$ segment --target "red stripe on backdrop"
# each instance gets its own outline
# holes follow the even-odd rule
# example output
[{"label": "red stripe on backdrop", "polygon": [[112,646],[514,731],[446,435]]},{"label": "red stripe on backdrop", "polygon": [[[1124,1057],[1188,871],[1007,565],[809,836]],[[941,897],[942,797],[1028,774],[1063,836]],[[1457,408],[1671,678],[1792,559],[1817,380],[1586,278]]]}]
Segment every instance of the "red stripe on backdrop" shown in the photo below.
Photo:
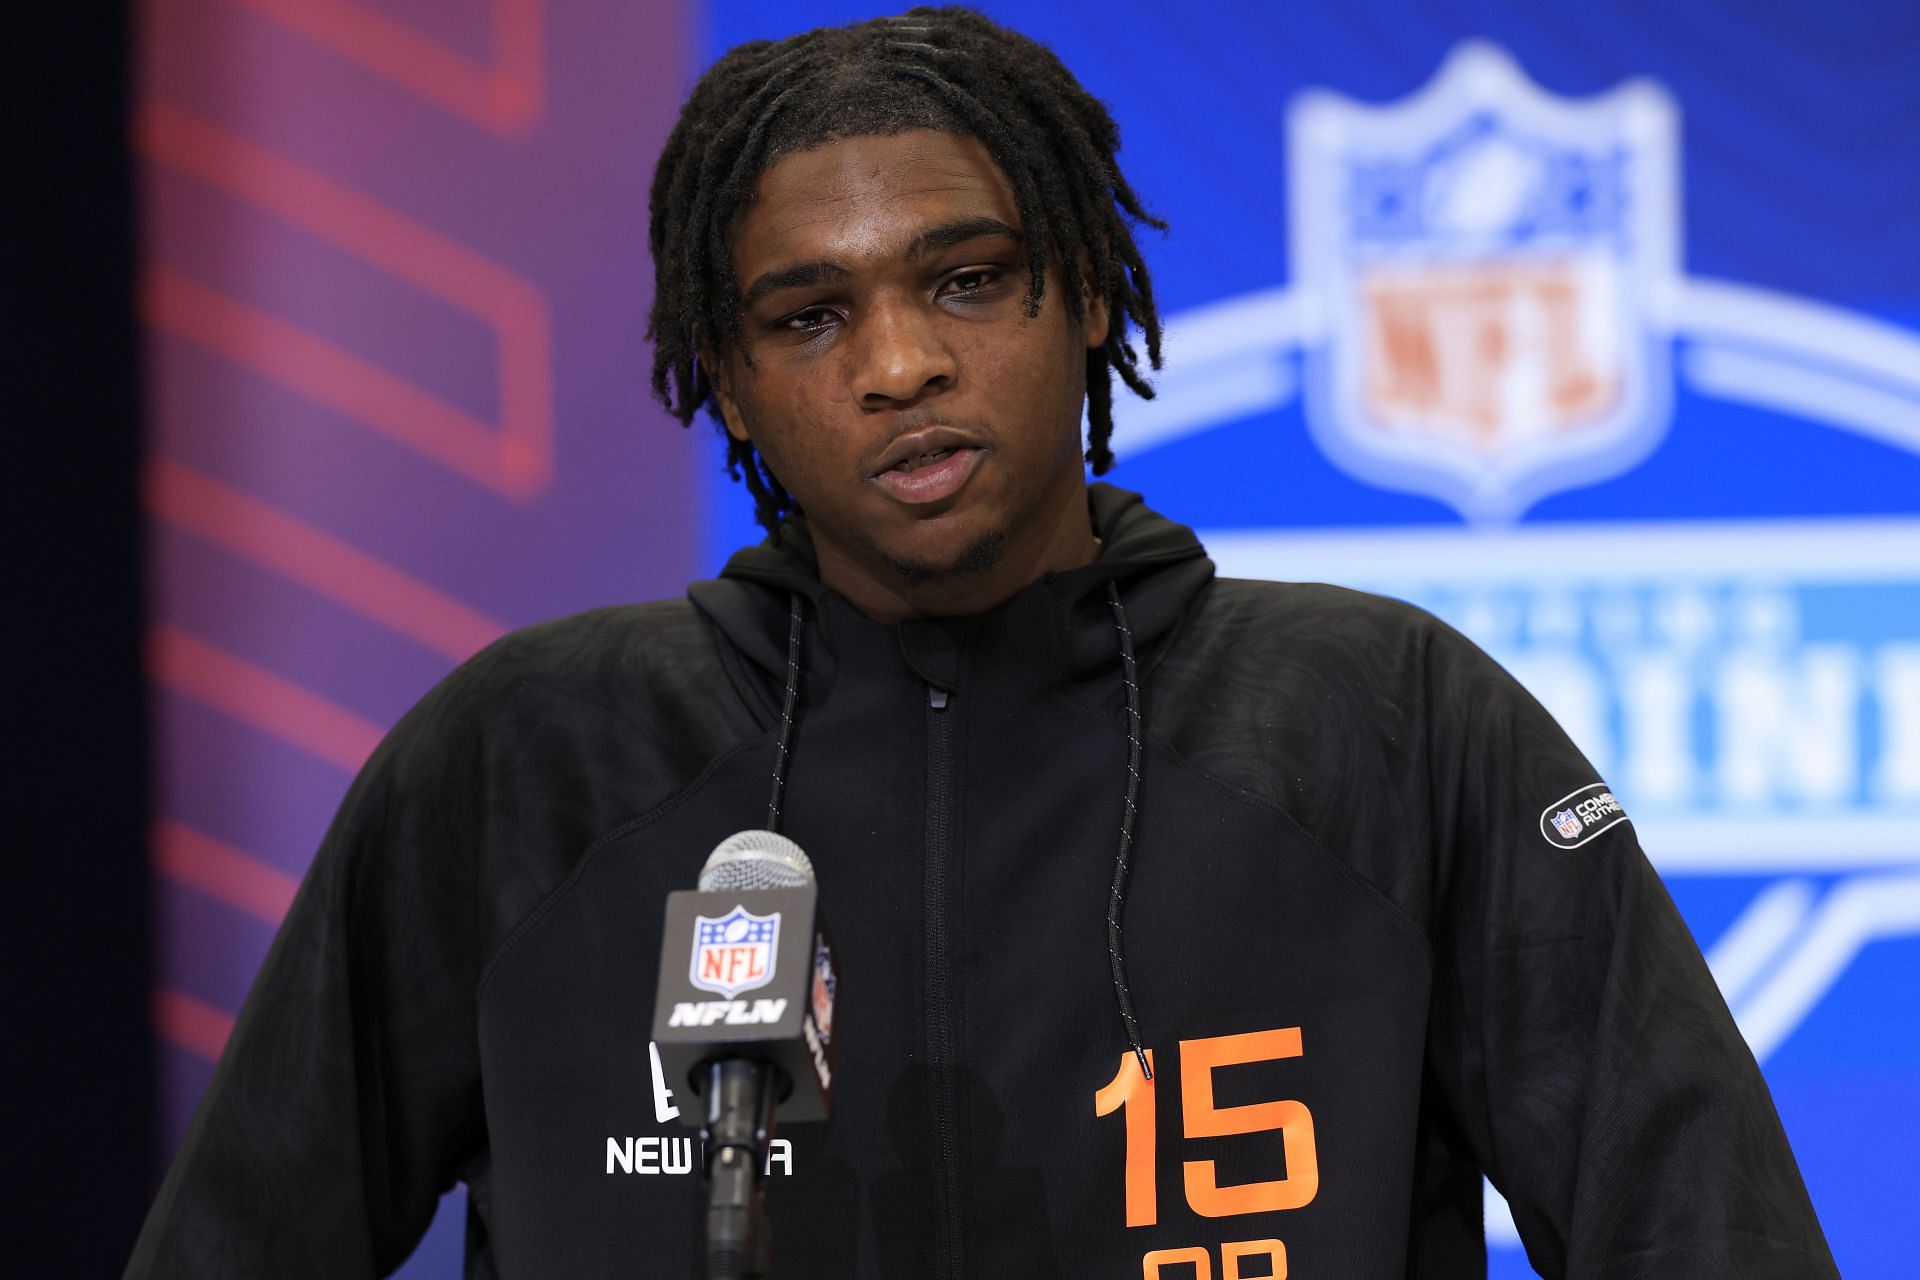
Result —
[{"label": "red stripe on backdrop", "polygon": [[351,773],[357,772],[385,733],[381,727],[284,678],[172,626],[160,624],[149,631],[147,660],[151,677],[160,684],[206,704]]},{"label": "red stripe on backdrop", "polygon": [[217,1061],[231,1034],[235,1020],[234,1015],[178,989],[159,987],[152,992],[151,1016],[155,1030],[164,1041],[210,1061]]},{"label": "red stripe on backdrop", "polygon": [[209,348],[395,440],[468,479],[493,488],[502,484],[501,441],[486,423],[372,363],[268,313],[163,268],[148,271],[142,287],[142,316],[157,328]]},{"label": "red stripe on backdrop", "polygon": [[269,504],[235,491],[176,463],[160,460],[149,466],[143,489],[148,510],[159,518],[289,578],[364,617],[374,620],[458,662],[463,660],[505,632],[504,625],[381,560]]},{"label": "red stripe on backdrop", "polygon": [[280,923],[293,900],[299,883],[295,877],[189,826],[173,820],[162,819],[154,822],[149,839],[154,868],[167,878],[189,886],[275,927]]},{"label": "red stripe on backdrop", "polygon": [[497,334],[499,414],[497,427],[279,318],[163,269],[150,274],[143,287],[147,320],[280,381],[487,487],[522,502],[540,495],[551,483],[553,462],[551,320],[544,296],[531,282],[429,227],[315,172],[169,105],[149,102],[136,121],[137,145],[149,158],[269,212],[464,310],[483,316]]},{"label": "red stripe on backdrop", "polygon": [[277,21],[491,131],[507,136],[525,136],[539,122],[544,110],[544,65],[540,0],[492,0],[490,18],[491,65],[480,64],[362,5],[338,0],[234,0],[238,4]]}]

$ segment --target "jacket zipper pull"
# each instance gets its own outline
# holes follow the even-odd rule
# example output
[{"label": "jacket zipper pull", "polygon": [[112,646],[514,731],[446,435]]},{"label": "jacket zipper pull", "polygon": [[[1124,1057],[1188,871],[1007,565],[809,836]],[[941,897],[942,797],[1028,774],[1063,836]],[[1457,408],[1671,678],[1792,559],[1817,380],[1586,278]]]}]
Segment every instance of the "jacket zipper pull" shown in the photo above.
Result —
[{"label": "jacket zipper pull", "polygon": [[929,705],[933,711],[945,711],[949,701],[949,692],[934,685],[929,684],[928,688],[929,696]]}]

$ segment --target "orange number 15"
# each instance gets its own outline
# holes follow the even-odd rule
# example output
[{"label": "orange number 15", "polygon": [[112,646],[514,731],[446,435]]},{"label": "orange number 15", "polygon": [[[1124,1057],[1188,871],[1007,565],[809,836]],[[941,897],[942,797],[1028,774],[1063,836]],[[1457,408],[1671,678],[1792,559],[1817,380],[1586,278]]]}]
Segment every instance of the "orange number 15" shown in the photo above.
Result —
[{"label": "orange number 15", "polygon": [[[1180,1057],[1183,1133],[1188,1140],[1280,1130],[1287,1176],[1277,1180],[1220,1186],[1214,1160],[1183,1161],[1184,1191],[1190,1208],[1204,1217],[1220,1217],[1298,1208],[1310,1202],[1318,1190],[1318,1169],[1312,1115],[1305,1105],[1292,1099],[1223,1108],[1214,1104],[1213,1077],[1214,1068],[1302,1056],[1301,1032],[1297,1026],[1268,1031],[1181,1041]],[[1155,1102],[1153,1082],[1142,1075],[1136,1057],[1126,1054],[1114,1079],[1094,1094],[1097,1117],[1121,1110],[1125,1123],[1125,1206],[1127,1227],[1154,1225],[1157,1221]]]}]

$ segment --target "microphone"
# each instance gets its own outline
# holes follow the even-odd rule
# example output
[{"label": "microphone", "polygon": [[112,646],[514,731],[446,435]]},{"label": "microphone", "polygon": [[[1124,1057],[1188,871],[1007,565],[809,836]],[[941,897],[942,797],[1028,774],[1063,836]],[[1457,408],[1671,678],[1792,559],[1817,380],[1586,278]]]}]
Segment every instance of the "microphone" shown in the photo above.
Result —
[{"label": "microphone", "polygon": [[697,890],[671,893],[667,901],[652,1033],[666,1078],[683,1084],[706,1105],[681,1109],[684,1122],[701,1127],[709,1194],[707,1225],[709,1275],[715,1280],[770,1276],[772,1251],[762,1180],[776,1113],[791,1121],[825,1120],[830,1112],[833,1053],[831,1018],[838,984],[830,938],[819,913],[812,864],[796,843],[769,830],[739,832],[715,848],[700,873]]}]

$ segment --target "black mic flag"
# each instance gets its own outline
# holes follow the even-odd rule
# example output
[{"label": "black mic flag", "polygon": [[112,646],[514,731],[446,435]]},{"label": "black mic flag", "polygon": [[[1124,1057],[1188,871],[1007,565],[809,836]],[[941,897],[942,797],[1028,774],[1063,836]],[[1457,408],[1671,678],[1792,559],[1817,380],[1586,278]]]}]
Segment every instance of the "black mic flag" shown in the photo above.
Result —
[{"label": "black mic flag", "polygon": [[770,831],[747,831],[725,840],[709,857],[696,890],[672,893],[667,902],[652,1032],[666,1077],[705,1099],[702,1108],[682,1108],[684,1122],[702,1126],[709,1188],[709,1270],[714,1278],[770,1275],[761,1182],[775,1114],[788,1121],[823,1120],[830,1111],[833,1055],[833,1010],[838,983],[831,941],[819,912],[811,864],[794,842]]}]

